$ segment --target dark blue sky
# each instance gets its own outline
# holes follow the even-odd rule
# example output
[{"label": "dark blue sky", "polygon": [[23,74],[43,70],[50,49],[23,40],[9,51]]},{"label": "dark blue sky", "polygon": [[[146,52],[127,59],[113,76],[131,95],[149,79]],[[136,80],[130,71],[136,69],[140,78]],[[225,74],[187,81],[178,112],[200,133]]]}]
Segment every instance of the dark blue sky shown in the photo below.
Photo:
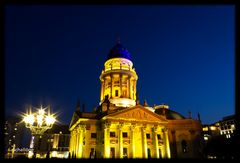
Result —
[{"label": "dark blue sky", "polygon": [[12,6],[8,5],[5,10],[5,114],[16,114],[26,111],[27,105],[39,106],[40,104],[51,105],[54,112],[59,112],[58,120],[69,124],[78,99],[85,104],[87,111],[91,111],[99,104],[100,86],[99,77],[109,51],[116,43],[117,38],[120,37],[122,43],[132,55],[134,66],[139,77],[137,85],[141,103],[146,99],[149,105],[165,103],[172,109],[188,117],[188,111],[192,112],[193,118],[196,118],[199,111],[203,123],[212,123],[219,120],[224,116],[234,114],[235,108],[235,67],[234,63],[235,35],[234,6],[226,5],[173,6],[151,5],[123,5],[115,6],[93,5],[39,6]]}]

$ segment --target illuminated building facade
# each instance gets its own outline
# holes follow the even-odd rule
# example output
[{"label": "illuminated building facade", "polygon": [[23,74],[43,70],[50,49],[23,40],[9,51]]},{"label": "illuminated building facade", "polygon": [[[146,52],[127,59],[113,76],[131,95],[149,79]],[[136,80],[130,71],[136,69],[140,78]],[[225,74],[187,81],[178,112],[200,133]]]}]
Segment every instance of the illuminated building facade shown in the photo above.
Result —
[{"label": "illuminated building facade", "polygon": [[220,133],[221,135],[225,135],[227,139],[228,138],[231,138],[233,135],[236,129],[235,120],[235,115],[233,115],[229,116],[223,117],[221,121],[219,121],[219,125]]},{"label": "illuminated building facade", "polygon": [[205,125],[203,126],[204,140],[206,141],[210,139],[211,137],[215,137],[220,135],[224,135],[227,139],[231,138],[233,136],[236,129],[235,120],[235,115],[229,115],[231,116],[226,116],[222,118],[223,119],[213,124],[209,125]]},{"label": "illuminated building facade", "polygon": [[204,141],[208,141],[209,140],[213,137],[220,135],[219,124],[220,123],[214,123],[216,124],[208,125],[203,125],[203,131]]},{"label": "illuminated building facade", "polygon": [[30,134],[26,129],[24,125],[25,124],[20,123],[21,120],[20,117],[14,116],[7,116],[5,120],[4,133],[5,135],[4,140],[4,144],[5,150],[4,148],[5,158],[13,158],[17,156],[19,149],[24,149],[29,146],[27,141],[30,136]]},{"label": "illuminated building facade", "polygon": [[37,149],[37,154],[36,158],[68,158],[69,156],[69,142],[70,138],[69,127],[68,125],[60,124],[54,124],[52,128],[45,131],[43,135],[42,136],[41,140],[38,144]]},{"label": "illuminated building facade", "polygon": [[235,120],[235,115],[229,115],[231,116],[226,116],[221,119],[223,120],[220,120],[210,125],[203,125],[204,145],[204,156],[207,158],[232,158],[239,157],[239,154],[235,152],[235,149],[239,140],[237,135],[235,135],[236,131]]},{"label": "illuminated building facade", "polygon": [[70,125],[70,145],[69,150],[71,158],[195,158],[200,157],[201,151],[201,134],[202,128],[199,120],[195,120],[190,117],[186,118],[174,111],[170,109],[168,105],[159,105],[152,107],[148,106],[146,100],[142,106],[138,99],[137,91],[136,87],[138,78],[137,74],[133,66],[131,56],[127,49],[122,46],[120,42],[116,42],[118,43],[110,50],[102,72],[100,76],[101,89],[99,106],[91,112],[85,112],[78,103],[77,108],[73,115]]}]

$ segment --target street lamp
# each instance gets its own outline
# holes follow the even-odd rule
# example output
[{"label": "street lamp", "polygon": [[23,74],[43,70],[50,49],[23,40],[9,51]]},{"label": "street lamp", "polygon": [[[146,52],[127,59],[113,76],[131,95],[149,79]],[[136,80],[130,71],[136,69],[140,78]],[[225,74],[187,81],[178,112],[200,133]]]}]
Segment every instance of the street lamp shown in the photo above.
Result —
[{"label": "street lamp", "polygon": [[[48,107],[44,108],[40,107],[41,108],[37,108],[37,111],[33,113],[32,112],[31,107],[28,114],[27,112],[23,117],[23,121],[25,122],[25,126],[31,130],[32,138],[33,138],[31,143],[30,148],[33,147],[33,156],[36,157],[36,146],[35,148],[34,141],[35,137],[38,137],[38,146],[37,148],[39,148],[41,138],[45,131],[51,128],[53,128],[52,127],[56,120],[53,113],[52,115],[50,112],[50,108],[49,110]],[[29,157],[31,157],[32,153],[29,153]],[[48,109],[47,113],[46,113],[45,109]]]}]

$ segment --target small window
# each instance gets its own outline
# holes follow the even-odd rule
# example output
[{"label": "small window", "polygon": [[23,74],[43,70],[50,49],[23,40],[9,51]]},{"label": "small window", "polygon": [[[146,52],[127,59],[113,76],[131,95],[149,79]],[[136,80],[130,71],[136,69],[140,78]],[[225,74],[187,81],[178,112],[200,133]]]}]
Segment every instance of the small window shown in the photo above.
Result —
[{"label": "small window", "polygon": [[161,135],[159,134],[157,134],[158,141],[160,138],[161,140]]},{"label": "small window", "polygon": [[110,137],[115,137],[115,132],[110,132]]},{"label": "small window", "polygon": [[146,134],[147,139],[150,139],[150,134],[148,134],[150,133]]},{"label": "small window", "polygon": [[91,133],[91,138],[96,138],[97,136],[97,134],[95,133]]},{"label": "small window", "polygon": [[128,136],[127,132],[123,132],[122,135],[124,138],[128,137]]},{"label": "small window", "polygon": [[115,90],[115,96],[118,97],[118,90]]}]

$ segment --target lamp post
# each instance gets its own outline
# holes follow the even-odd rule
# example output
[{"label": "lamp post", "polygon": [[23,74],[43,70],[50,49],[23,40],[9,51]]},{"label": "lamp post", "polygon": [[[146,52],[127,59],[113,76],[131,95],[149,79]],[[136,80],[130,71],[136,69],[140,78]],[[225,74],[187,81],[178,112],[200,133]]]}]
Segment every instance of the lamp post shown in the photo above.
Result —
[{"label": "lamp post", "polygon": [[[33,113],[32,112],[31,107],[29,111],[29,112],[24,115],[23,120],[25,122],[25,126],[31,130],[32,138],[30,147],[30,149],[32,145],[33,151],[33,157],[36,157],[36,153],[40,146],[41,139],[44,132],[52,127],[56,120],[53,113],[51,115],[49,107],[43,108],[42,106],[39,108],[37,108],[37,111]],[[36,139],[37,137],[37,150],[36,147],[34,139]],[[29,157],[31,157],[32,154],[29,153]],[[48,109],[46,114],[46,109]]]}]

